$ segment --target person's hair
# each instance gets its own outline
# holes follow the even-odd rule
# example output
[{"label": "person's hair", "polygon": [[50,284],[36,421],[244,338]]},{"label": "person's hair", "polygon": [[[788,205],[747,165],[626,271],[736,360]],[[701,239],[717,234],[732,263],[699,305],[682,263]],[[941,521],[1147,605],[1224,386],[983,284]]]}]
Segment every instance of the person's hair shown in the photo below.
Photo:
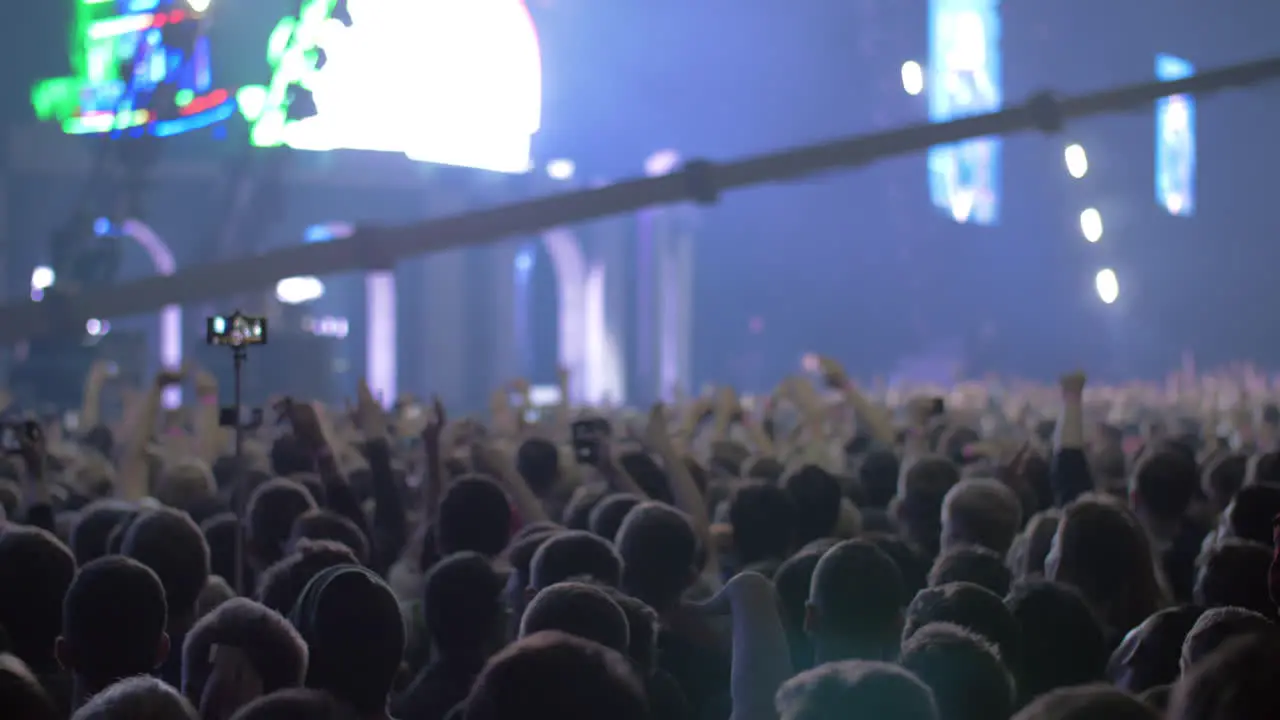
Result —
[{"label": "person's hair", "polygon": [[134,507],[121,500],[105,499],[95,501],[80,510],[71,530],[68,544],[78,564],[83,565],[107,554],[107,538],[111,531]]},{"label": "person's hair", "polygon": [[923,626],[937,622],[951,623],[977,634],[993,644],[1006,666],[1016,673],[1021,666],[1021,633],[1018,625],[1000,597],[986,589],[970,583],[958,582],[925,589],[916,595],[907,608],[902,637],[904,644]]},{"label": "person's hair", "polygon": [[555,485],[559,478],[559,452],[554,443],[541,438],[530,438],[521,443],[516,454],[516,466],[518,471],[533,492],[540,497],[547,495]]},{"label": "person's hair", "polygon": [[733,547],[739,565],[743,567],[771,558],[783,558],[789,555],[795,536],[795,506],[790,496],[780,488],[757,481],[740,484],[729,499],[729,521],[733,529]]},{"label": "person's hair", "polygon": [[1188,670],[1174,687],[1167,716],[1171,720],[1269,720],[1280,716],[1280,693],[1275,692],[1280,685],[1280,644],[1270,635],[1233,639]]},{"label": "person's hair", "polygon": [[554,630],[592,641],[625,654],[629,646],[629,629],[625,613],[611,598],[599,589],[585,582],[561,582],[539,591],[526,608],[520,624],[520,637],[547,630]]},{"label": "person's hair", "polygon": [[314,458],[301,441],[292,433],[285,433],[274,440],[270,449],[270,469],[278,476],[287,476],[300,472],[311,472],[315,470],[315,462]]},{"label": "person's hair", "polygon": [[54,703],[44,689],[37,678],[23,662],[15,655],[0,652],[0,707],[5,708],[6,716],[26,720],[60,720],[61,717]]},{"label": "person's hair", "polygon": [[236,583],[237,569],[241,574],[240,587],[247,591],[253,588],[253,570],[247,562],[237,562],[239,553],[243,552],[243,539],[244,529],[240,519],[233,513],[227,512],[214,515],[201,522],[200,527],[210,551],[210,566],[211,574],[221,577],[234,587]]},{"label": "person's hair", "polygon": [[216,496],[217,488],[212,471],[208,465],[198,460],[187,459],[167,467],[162,471],[154,493],[157,500],[167,506],[192,513],[199,507],[206,504]]},{"label": "person's hair", "polygon": [[536,551],[530,564],[529,586],[535,590],[540,590],[575,577],[585,576],[607,585],[616,586],[621,582],[622,560],[610,542],[586,531],[569,530],[554,535],[544,541]]},{"label": "person's hair", "polygon": [[872,450],[863,457],[858,467],[858,482],[861,489],[862,503],[866,508],[887,508],[895,496],[900,473],[900,461],[896,454],[887,450]]},{"label": "person's hair", "polygon": [[784,479],[783,488],[791,500],[794,516],[792,546],[802,546],[813,540],[833,536],[840,518],[843,493],[841,485],[837,477],[818,466],[807,463]]},{"label": "person's hair", "polygon": [[333,511],[324,509],[313,509],[305,512],[294,520],[288,543],[291,547],[299,540],[303,539],[332,541],[340,543],[350,548],[360,564],[368,564],[370,557],[370,543],[364,533],[356,524],[346,517]]},{"label": "person's hair", "polygon": [[485,477],[469,476],[458,480],[444,492],[435,526],[436,539],[439,553],[446,555],[461,551],[473,551],[494,558],[504,550],[510,540],[512,511],[506,495],[497,483]]},{"label": "person's hair", "polygon": [[547,532],[564,530],[565,528],[555,521],[547,520],[538,521],[525,523],[511,535],[507,549],[509,553],[511,547],[517,543],[533,535],[542,534]]},{"label": "person's hair", "polygon": [[880,720],[936,720],[939,716],[933,693],[925,683],[908,671],[898,666],[883,662],[850,660],[824,664],[796,675],[784,683],[777,692],[775,702],[780,720],[842,720],[846,718],[876,718]]},{"label": "person's hair", "polygon": [[90,562],[78,570],[62,601],[62,638],[70,646],[73,671],[99,684],[134,675],[150,673],[163,662],[162,648],[168,617],[166,597],[162,581],[152,569],[133,559],[121,556],[106,556]]},{"label": "person's hair", "polygon": [[266,482],[254,489],[249,496],[246,511],[246,548],[262,567],[275,563],[285,556],[287,543],[294,521],[303,514],[317,507],[315,499],[307,489],[299,483],[279,476]]},{"label": "person's hair", "polygon": [[1046,573],[1049,579],[1068,583],[1078,588],[1106,624],[1109,633],[1122,633],[1135,626],[1164,605],[1166,601],[1157,570],[1149,537],[1132,513],[1117,503],[1101,499],[1085,498],[1073,502],[1064,510],[1046,566]]},{"label": "person's hair", "polygon": [[617,536],[616,547],[623,561],[622,588],[630,594],[644,601],[660,613],[670,609],[692,582],[695,577],[699,543],[691,522],[685,514],[667,505],[654,501],[647,501],[633,508],[625,518]]},{"label": "person's hair", "polygon": [[442,559],[429,570],[424,580],[423,611],[428,635],[441,652],[449,656],[470,655],[483,650],[485,642],[502,630],[501,624],[505,610],[502,596],[504,581],[487,557],[475,552],[460,552]]},{"label": "person's hair", "polygon": [[204,537],[195,523],[186,513],[168,508],[145,511],[130,525],[122,547],[122,554],[133,558],[154,570],[164,587],[170,620],[192,614],[197,600],[210,573],[210,552]]},{"label": "person's hair", "polygon": [[1223,537],[1233,537],[1261,543],[1268,546],[1274,546],[1274,538],[1272,526],[1273,520],[1280,512],[1280,484],[1258,483],[1243,486],[1227,507],[1222,516]]},{"label": "person's hair", "polygon": [[230,720],[359,720],[357,715],[327,692],[304,688],[289,688],[258,697],[237,710]]},{"label": "person's hair", "polygon": [[530,533],[518,539],[514,539],[506,552],[506,557],[511,569],[507,582],[508,602],[512,611],[521,613],[525,602],[525,591],[530,585],[531,567],[534,556],[543,543],[564,530],[560,529],[548,529],[537,532]]},{"label": "person's hair", "polygon": [[198,704],[214,668],[210,655],[215,646],[233,647],[242,651],[261,680],[264,694],[285,688],[301,686],[306,675],[308,648],[298,633],[285,617],[261,604],[245,598],[235,598],[224,603],[196,623],[187,635],[182,650],[182,692],[194,703]]},{"label": "person's hair", "polygon": [[793,670],[805,670],[813,664],[813,645],[805,630],[805,616],[813,575],[826,550],[805,549],[797,553],[782,563],[775,572],[773,580],[780,601],[780,618],[787,636]]},{"label": "person's hair", "polygon": [[1231,453],[1217,458],[1209,464],[1202,474],[1201,483],[1202,490],[1207,497],[1214,512],[1221,513],[1244,485],[1247,469],[1248,457],[1239,453]]},{"label": "person's hair", "polygon": [[135,676],[117,682],[94,696],[74,713],[71,720],[198,720],[198,715],[192,704],[175,689],[157,678],[146,676]]},{"label": "person's hair", "polygon": [[580,485],[574,489],[563,509],[561,518],[562,524],[565,528],[575,530],[589,530],[590,517],[595,508],[608,494],[608,487],[605,483],[597,482],[591,482]]},{"label": "person's hair", "polygon": [[991,642],[969,631],[950,623],[933,623],[922,628],[903,644],[899,662],[907,670],[913,673],[932,690],[942,720],[1006,720],[1014,709],[1014,681]]},{"label": "person's hair", "polygon": [[1179,677],[1182,646],[1186,637],[1203,611],[1197,606],[1179,606],[1158,611],[1127,634],[1108,660],[1107,675],[1112,682],[1128,691],[1138,693],[1155,686],[1173,683]]},{"label": "person's hair", "polygon": [[1062,514],[1056,508],[1038,512],[1031,517],[1010,548],[1006,560],[1015,578],[1019,579],[1042,575],[1045,571],[1045,563]]},{"label": "person's hair", "polygon": [[617,532],[626,516],[635,506],[641,503],[644,499],[632,494],[616,493],[604,497],[591,511],[588,524],[592,533],[610,542],[615,540]]},{"label": "person's hair", "polygon": [[1091,684],[1053,690],[1035,699],[1014,715],[1013,720],[1160,720],[1161,714],[1135,696],[1105,684]]},{"label": "person's hair", "polygon": [[617,588],[604,585],[595,586],[617,604],[626,617],[628,629],[628,645],[626,654],[643,676],[647,677],[657,669],[659,618],[655,610],[640,600],[630,596]]},{"label": "person's hair", "polygon": [[130,526],[143,512],[142,508],[136,507],[126,512],[112,529],[107,533],[107,554],[120,554],[124,539]]},{"label": "person's hair", "polygon": [[226,580],[217,575],[210,575],[196,603],[196,619],[202,618],[222,604],[238,595]]},{"label": "person's hair", "polygon": [[520,639],[491,658],[473,685],[465,704],[464,720],[524,720],[528,718],[608,718],[612,720],[648,720],[649,708],[643,685],[629,662],[621,653],[561,632],[544,631]]},{"label": "person's hair", "polygon": [[1137,507],[1160,520],[1173,521],[1180,519],[1185,513],[1199,487],[1199,476],[1194,457],[1167,448],[1163,448],[1145,456],[1139,463],[1131,478],[1131,488]]},{"label": "person's hair", "polygon": [[819,626],[817,636],[830,635],[880,645],[896,640],[901,627],[902,611],[907,599],[899,569],[890,557],[873,544],[860,540],[847,540],[837,544],[823,554],[813,571],[808,602],[818,616]]},{"label": "person's hair", "polygon": [[1220,607],[1206,610],[1187,634],[1181,648],[1181,667],[1184,672],[1233,638],[1249,636],[1267,637],[1273,642],[1280,642],[1280,628],[1263,615],[1246,609],[1234,607]]},{"label": "person's hair", "polygon": [[902,538],[894,534],[878,532],[864,534],[862,539],[875,545],[891,558],[901,573],[906,598],[911,598],[920,590],[928,586],[927,577],[931,566],[930,561],[921,555],[912,545]]},{"label": "person's hair", "polygon": [[778,482],[787,470],[781,461],[772,457],[754,457],[744,461],[741,474],[743,478],[753,480],[760,480],[772,483]]},{"label": "person's hair", "polygon": [[1273,618],[1276,613],[1276,608],[1271,599],[1268,586],[1268,575],[1272,562],[1272,549],[1259,543],[1230,538],[1213,545],[1203,557],[1195,579],[1193,598],[1196,604],[1206,607],[1235,606],[1245,608]]},{"label": "person's hair", "polygon": [[296,601],[312,578],[328,568],[343,565],[358,564],[358,560],[347,546],[329,541],[302,541],[297,544],[293,553],[269,567],[259,576],[255,600],[283,615],[290,613]]},{"label": "person's hair", "polygon": [[942,456],[928,455],[917,460],[908,467],[902,475],[892,506],[893,513],[904,535],[930,559],[939,552],[941,533],[941,512],[944,500],[949,490],[960,481],[959,469],[954,463]]},{"label": "person's hair", "polygon": [[928,582],[930,587],[955,582],[969,582],[987,589],[1001,597],[1008,593],[1012,580],[1012,575],[1002,556],[989,548],[976,545],[963,545],[945,551],[936,559],[930,571]]},{"label": "person's hair", "polygon": [[406,631],[399,605],[393,592],[378,576],[360,566],[349,565],[328,568],[312,579],[299,598],[289,617],[310,650],[305,686],[328,691],[363,715],[384,710],[400,667],[405,647]]},{"label": "person's hair", "polygon": [[964,479],[949,489],[944,497],[941,512],[941,547],[943,551],[959,545],[976,545],[990,549],[1004,557],[1022,526],[1022,506],[1016,494],[1006,485],[998,480],[982,478]]},{"label": "person's hair", "polygon": [[1069,586],[1041,579],[1030,579],[1016,582],[1005,599],[1005,604],[1021,630],[1023,652],[1017,674],[1019,691],[1025,701],[1056,688],[1096,682],[1103,679],[1109,651],[1103,629],[1082,596]]},{"label": "person's hair", "polygon": [[76,572],[75,560],[70,551],[54,535],[38,528],[10,525],[0,527],[0,628],[7,630],[12,652],[38,672],[46,672],[51,661],[54,642],[61,629],[61,613],[63,600]]}]

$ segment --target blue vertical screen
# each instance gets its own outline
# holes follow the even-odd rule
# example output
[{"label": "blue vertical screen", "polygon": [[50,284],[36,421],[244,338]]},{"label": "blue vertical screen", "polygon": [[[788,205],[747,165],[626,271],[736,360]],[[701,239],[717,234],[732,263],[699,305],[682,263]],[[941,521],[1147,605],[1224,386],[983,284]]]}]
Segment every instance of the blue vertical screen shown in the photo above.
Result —
[{"label": "blue vertical screen", "polygon": [[[929,24],[930,46],[928,97],[930,121],[941,122],[1001,110],[1003,98],[998,0],[930,0]],[[932,148],[927,155],[932,203],[958,221],[993,226],[999,217],[1001,140],[997,137],[987,137]]]},{"label": "blue vertical screen", "polygon": [[[1156,104],[1156,117],[1155,190],[1157,202],[1172,215],[1187,217],[1194,213],[1195,203],[1196,140],[1195,129],[1195,99],[1184,94],[1159,99]],[[1156,55],[1155,71],[1157,79],[1164,81],[1183,79],[1194,75],[1194,66],[1186,60],[1167,54]]]}]

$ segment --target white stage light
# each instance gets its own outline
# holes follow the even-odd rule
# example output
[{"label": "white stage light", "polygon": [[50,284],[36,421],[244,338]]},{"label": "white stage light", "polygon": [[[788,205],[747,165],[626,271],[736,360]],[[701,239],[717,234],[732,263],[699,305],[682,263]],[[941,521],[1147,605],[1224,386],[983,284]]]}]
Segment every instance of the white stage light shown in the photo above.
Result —
[{"label": "white stage light", "polygon": [[565,159],[557,159],[549,162],[546,168],[549,177],[556,180],[569,180],[573,178],[576,168],[573,161]]},{"label": "white stage light", "polygon": [[1082,233],[1087,241],[1091,243],[1095,243],[1099,241],[1103,234],[1103,227],[1102,218],[1099,211],[1095,208],[1087,208],[1080,214],[1080,226]]},{"label": "white stage light", "polygon": [[1071,144],[1065,148],[1064,155],[1065,162],[1068,172],[1073,178],[1080,179],[1084,177],[1088,172],[1089,166],[1087,155],[1083,147],[1079,144]]},{"label": "white stage light", "polygon": [[280,302],[290,305],[297,305],[313,301],[323,297],[325,290],[324,285],[318,278],[311,276],[297,276],[283,279],[276,284],[276,297]]},{"label": "white stage light", "polygon": [[33,269],[31,277],[31,286],[32,290],[44,290],[52,286],[56,280],[56,276],[54,270],[47,266],[38,266]]},{"label": "white stage light", "polygon": [[1118,279],[1113,269],[1105,268],[1097,273],[1095,280],[1096,291],[1104,304],[1113,304],[1118,299],[1119,289]]},{"label": "white stage light", "polygon": [[919,63],[914,61],[908,61],[902,65],[901,76],[904,89],[909,95],[915,96],[920,94],[924,88],[924,74],[923,69]]}]

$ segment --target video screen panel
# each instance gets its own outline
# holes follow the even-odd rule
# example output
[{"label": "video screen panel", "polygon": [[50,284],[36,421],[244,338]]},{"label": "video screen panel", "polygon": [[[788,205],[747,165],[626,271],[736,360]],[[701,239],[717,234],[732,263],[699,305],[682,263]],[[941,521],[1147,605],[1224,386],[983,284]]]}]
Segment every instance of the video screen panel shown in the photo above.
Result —
[{"label": "video screen panel", "polygon": [[[930,46],[928,95],[929,117],[932,122],[941,122],[1001,110],[1003,99],[1000,44],[1001,25],[997,0],[930,0],[929,13]],[[1001,140],[996,136],[931,148],[928,154],[929,181],[932,202],[958,222],[992,226],[998,221],[1000,204],[1000,164]]]},{"label": "video screen panel", "polygon": [[[1196,144],[1195,99],[1187,95],[1176,95],[1157,100],[1156,115],[1155,191],[1158,204],[1174,216],[1188,217],[1194,214],[1195,204]],[[1155,71],[1157,79],[1164,81],[1180,80],[1194,75],[1194,65],[1183,59],[1165,53],[1156,56]]]},{"label": "video screen panel", "polygon": [[[32,90],[32,103],[38,118],[59,122],[65,132],[171,136],[214,125],[239,115],[247,122],[249,140],[254,146],[320,151],[343,149],[401,153],[415,160],[512,173],[529,170],[531,138],[541,127],[541,55],[536,28],[522,0],[302,0],[297,15],[264,18],[259,34],[267,39],[265,46],[222,34],[212,42],[209,25],[218,21],[219,0],[69,0],[76,3],[69,76],[39,81]],[[257,76],[233,86],[219,85],[220,69],[254,52],[266,60]]]}]

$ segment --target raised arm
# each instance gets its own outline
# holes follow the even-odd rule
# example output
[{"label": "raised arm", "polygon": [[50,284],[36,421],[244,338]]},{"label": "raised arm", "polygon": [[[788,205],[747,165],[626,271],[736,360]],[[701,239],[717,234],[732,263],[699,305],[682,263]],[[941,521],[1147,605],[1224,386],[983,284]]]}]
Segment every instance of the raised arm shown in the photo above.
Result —
[{"label": "raised arm", "polygon": [[707,565],[704,569],[707,574],[715,575],[719,564],[711,539],[709,515],[706,506],[705,498],[699,490],[680,452],[671,438],[667,422],[665,407],[659,402],[652,407],[646,429],[646,442],[651,450],[659,456],[665,468],[675,506],[690,517],[699,540],[706,549]]},{"label": "raised arm", "polygon": [[776,720],[774,697],[778,689],[792,674],[788,644],[778,611],[780,605],[772,582],[756,572],[744,572],[733,577],[715,596],[698,607],[709,614],[731,615],[733,629],[730,692],[732,700],[731,720]]},{"label": "raised arm", "polygon": [[1093,489],[1093,482],[1085,451],[1085,438],[1083,412],[1083,391],[1087,377],[1081,372],[1074,372],[1063,376],[1060,380],[1062,407],[1055,433],[1053,460],[1051,466],[1050,480],[1056,504],[1059,508],[1071,502],[1077,497]]},{"label": "raised arm", "polygon": [[389,426],[387,418],[366,382],[362,380],[358,387],[358,413],[361,431],[365,439],[365,453],[369,463],[374,504],[371,541],[373,545],[372,567],[377,572],[383,575],[398,556],[408,536],[407,520],[403,498],[396,484],[391,461],[391,449],[388,436]]},{"label": "raised arm", "polygon": [[851,407],[860,425],[865,426],[870,435],[883,447],[893,447],[896,439],[891,419],[861,392],[848,376],[844,367],[837,361],[829,357],[821,357],[819,360],[822,373],[829,387],[839,392],[846,404]]}]

